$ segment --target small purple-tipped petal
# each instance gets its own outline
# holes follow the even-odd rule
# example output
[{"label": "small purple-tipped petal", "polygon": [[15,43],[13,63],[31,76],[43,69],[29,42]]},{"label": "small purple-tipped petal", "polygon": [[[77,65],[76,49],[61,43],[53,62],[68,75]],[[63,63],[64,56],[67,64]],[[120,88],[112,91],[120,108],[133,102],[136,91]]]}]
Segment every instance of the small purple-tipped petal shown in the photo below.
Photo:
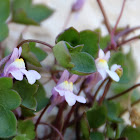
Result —
[{"label": "small purple-tipped petal", "polygon": [[119,68],[121,68],[121,65],[120,65],[115,64],[111,66],[111,71],[115,71]]},{"label": "small purple-tipped petal", "polygon": [[105,54],[103,50],[101,49],[99,49],[98,57],[100,58],[104,58]]},{"label": "small purple-tipped petal", "polygon": [[72,9],[72,11],[79,11],[83,6],[85,2],[85,0],[78,0],[73,4]]},{"label": "small purple-tipped petal", "polygon": [[108,70],[106,70],[106,71],[111,78],[115,81],[117,82],[121,79],[120,78],[117,74],[116,72]]},{"label": "small purple-tipped petal", "polygon": [[68,82],[72,82],[73,83],[78,79],[78,75],[74,75],[76,74],[72,75],[68,81]]},{"label": "small purple-tipped petal", "polygon": [[86,99],[82,96],[76,96],[76,100],[81,103],[86,103]]},{"label": "small purple-tipped petal", "polygon": [[109,60],[110,56],[110,51],[108,51],[105,55],[104,59],[107,61]]},{"label": "small purple-tipped petal", "polygon": [[20,57],[22,52],[22,47],[19,47],[18,53],[18,57]]},{"label": "small purple-tipped petal", "polygon": [[76,95],[75,95],[71,92],[67,91],[65,94],[65,98],[66,102],[70,105],[68,106],[73,106],[76,102]]},{"label": "small purple-tipped petal", "polygon": [[23,74],[19,71],[21,70],[14,70],[10,71],[10,72],[15,79],[20,81],[23,80]]},{"label": "small purple-tipped petal", "polygon": [[61,77],[58,82],[57,85],[63,82],[68,80],[69,76],[69,72],[66,70],[64,70],[64,71],[61,76]]},{"label": "small purple-tipped petal", "polygon": [[100,73],[100,74],[103,80],[106,78],[107,74],[105,70],[100,69],[100,70],[97,71]]}]

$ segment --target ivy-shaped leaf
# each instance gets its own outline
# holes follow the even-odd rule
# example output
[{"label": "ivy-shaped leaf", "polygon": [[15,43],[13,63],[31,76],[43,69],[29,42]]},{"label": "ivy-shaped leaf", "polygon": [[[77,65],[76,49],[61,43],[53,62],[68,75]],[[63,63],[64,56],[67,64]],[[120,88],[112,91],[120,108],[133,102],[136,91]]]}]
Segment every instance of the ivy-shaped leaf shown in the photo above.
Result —
[{"label": "ivy-shaped leaf", "polygon": [[5,78],[0,78],[0,115],[1,113],[0,118],[0,137],[2,138],[6,138],[12,136],[16,134],[16,118],[12,112],[9,110],[13,110],[15,109],[19,106],[21,102],[21,98],[20,97],[16,91],[12,90],[11,89],[13,85],[13,82],[11,78],[9,78],[3,77]]},{"label": "ivy-shaped leaf", "polygon": [[1,42],[7,37],[9,32],[7,24],[3,23],[5,22],[0,22],[0,42]]},{"label": "ivy-shaped leaf", "polygon": [[22,121],[21,119],[19,122],[18,120],[17,131],[17,136],[12,140],[21,140],[19,139],[24,140],[33,140],[35,138],[35,134],[34,127],[35,129],[33,122],[30,120]]},{"label": "ivy-shaped leaf", "polygon": [[29,45],[30,51],[37,57],[38,61],[42,61],[47,57],[47,53],[42,50],[41,48],[37,47],[36,48],[36,43],[34,42],[30,42]]},{"label": "ivy-shaped leaf", "polygon": [[75,74],[82,75],[86,75],[92,73],[96,71],[96,68],[94,60],[92,56],[85,52],[80,52],[78,53],[71,53],[71,61],[74,65],[74,66],[70,71]]},{"label": "ivy-shaped leaf", "polygon": [[97,132],[92,132],[90,135],[90,140],[104,140],[104,136],[103,133]]},{"label": "ivy-shaped leaf", "polygon": [[37,103],[35,97],[35,93],[37,92],[38,86],[34,84],[35,85],[31,85],[27,82],[28,81],[24,79],[21,81],[16,81],[14,84],[13,89],[17,91],[21,97],[22,99],[22,103],[21,103],[24,107],[34,110],[36,110]]},{"label": "ivy-shaped leaf", "polygon": [[87,112],[87,117],[89,124],[91,128],[98,128],[105,123],[105,122],[107,118],[107,111],[106,107],[102,105],[103,106],[99,106],[89,109]]},{"label": "ivy-shaped leaf", "polygon": [[8,0],[0,0],[0,23],[3,22],[5,22],[8,17],[9,17],[10,11],[10,1]]},{"label": "ivy-shaped leaf", "polygon": [[39,23],[47,18],[52,15],[53,11],[53,10],[46,6],[40,4],[32,5],[32,0],[13,0],[13,7],[12,8],[13,12],[13,19],[11,19],[15,22],[29,25],[39,25]]},{"label": "ivy-shaped leaf", "polygon": [[75,66],[71,63],[71,56],[67,47],[68,43],[66,46],[66,43],[64,41],[60,41],[60,42],[56,44],[53,48],[54,55],[59,64],[65,68],[71,68]]},{"label": "ivy-shaped leaf", "polygon": [[21,54],[24,59],[30,63],[38,67],[41,67],[41,65],[37,58],[31,51],[29,47],[29,44],[26,43],[22,45],[22,54]]},{"label": "ivy-shaped leaf", "polygon": [[63,32],[58,35],[56,39],[56,43],[60,42],[61,41],[65,41],[69,43],[73,46],[80,45],[78,44],[79,42],[80,36],[77,30],[72,27],[71,27],[67,29]]},{"label": "ivy-shaped leaf", "polygon": [[98,51],[99,36],[98,34],[90,30],[87,30],[80,32],[80,40],[79,44],[84,44],[84,46],[82,50],[83,52],[87,52],[88,53],[95,58],[97,57]]}]

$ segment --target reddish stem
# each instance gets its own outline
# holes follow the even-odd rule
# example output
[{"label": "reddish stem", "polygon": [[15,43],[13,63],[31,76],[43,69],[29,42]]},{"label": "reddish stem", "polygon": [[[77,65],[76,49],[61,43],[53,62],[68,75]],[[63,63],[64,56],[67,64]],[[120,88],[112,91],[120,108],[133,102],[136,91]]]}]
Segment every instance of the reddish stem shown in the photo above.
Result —
[{"label": "reddish stem", "polygon": [[111,30],[110,25],[108,19],[106,15],[106,13],[103,6],[101,2],[101,0],[97,0],[97,2],[103,15],[105,24],[107,29],[110,34],[111,32]]},{"label": "reddish stem", "polygon": [[46,46],[47,46],[52,49],[53,47],[53,46],[45,42],[39,40],[29,39],[28,40],[24,40],[17,45],[17,49],[18,48],[24,44],[25,43],[30,42],[34,42],[42,44]]},{"label": "reddish stem", "polygon": [[113,100],[124,95],[125,94],[138,87],[139,85],[140,87],[140,83],[138,84],[137,84],[122,92],[116,95],[109,98],[107,99],[109,100]]}]

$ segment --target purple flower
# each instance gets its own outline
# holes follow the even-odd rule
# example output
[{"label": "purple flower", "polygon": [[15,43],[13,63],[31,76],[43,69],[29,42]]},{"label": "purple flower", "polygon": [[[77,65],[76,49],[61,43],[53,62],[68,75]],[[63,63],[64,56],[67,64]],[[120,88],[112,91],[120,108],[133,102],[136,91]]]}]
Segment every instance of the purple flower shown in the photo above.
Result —
[{"label": "purple flower", "polygon": [[21,57],[19,60],[19,56],[20,57],[22,50],[21,46],[18,50],[18,48],[14,48],[14,50],[10,58],[6,64],[5,65],[3,75],[5,77],[10,77],[15,78],[15,79],[20,81],[23,80],[23,75],[26,75],[27,79],[30,84],[34,84],[36,80],[40,79],[41,77],[41,76],[37,71],[33,70],[31,70],[27,71],[25,65],[24,61]]},{"label": "purple flower", "polygon": [[83,6],[85,2],[85,0],[76,0],[76,1],[72,6],[72,11],[75,11],[73,12],[78,11],[83,7]]},{"label": "purple flower", "polygon": [[56,104],[55,105],[60,103],[64,101],[65,99],[66,101],[69,105],[69,106],[73,106],[76,102],[77,101],[81,103],[86,103],[86,99],[84,97],[75,95],[73,92],[74,89],[73,84],[77,79],[79,77],[76,75],[72,75],[69,79],[69,72],[66,70],[65,70],[62,75],[56,86],[53,88],[52,93],[53,94],[52,97],[52,104]]},{"label": "purple flower", "polygon": [[115,73],[114,69],[110,68],[112,69],[110,71],[109,68],[108,63],[107,63],[110,57],[110,51],[109,51],[105,54],[101,48],[99,51],[98,57],[95,61],[97,69],[97,70],[100,74],[102,77],[102,79],[105,79],[107,77],[107,73],[114,81],[118,82],[120,79],[120,78],[116,72]]}]

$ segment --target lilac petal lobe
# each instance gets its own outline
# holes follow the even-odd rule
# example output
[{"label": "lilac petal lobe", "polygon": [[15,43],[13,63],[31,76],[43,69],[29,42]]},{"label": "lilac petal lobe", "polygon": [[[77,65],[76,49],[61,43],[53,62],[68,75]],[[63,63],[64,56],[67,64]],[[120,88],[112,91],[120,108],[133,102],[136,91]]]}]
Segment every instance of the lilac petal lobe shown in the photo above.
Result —
[{"label": "lilac petal lobe", "polygon": [[102,49],[99,49],[99,55],[98,53],[99,57],[98,55],[99,58],[104,58],[105,54]]},{"label": "lilac petal lobe", "polygon": [[60,96],[64,96],[65,94],[65,90],[62,89],[62,90],[56,87],[54,87],[54,90],[58,92]]},{"label": "lilac petal lobe", "polygon": [[66,70],[64,70],[64,71],[61,76],[61,77],[58,82],[57,85],[63,82],[68,80],[69,76],[69,72]]},{"label": "lilac petal lobe", "polygon": [[78,75],[74,75],[76,74],[72,75],[68,81],[68,82],[72,82],[73,83],[78,79]]},{"label": "lilac petal lobe", "polygon": [[82,96],[76,96],[76,100],[81,103],[86,103],[86,99]]},{"label": "lilac petal lobe", "polygon": [[105,55],[104,59],[107,61],[109,60],[110,56],[110,51],[108,51]]},{"label": "lilac petal lobe", "polygon": [[22,52],[22,47],[19,47],[18,53],[18,57],[20,57]]},{"label": "lilac petal lobe", "polygon": [[37,71],[33,70],[29,70],[28,72],[32,73],[34,75],[35,79],[39,80],[41,77],[41,76]]},{"label": "lilac petal lobe", "polygon": [[20,69],[20,71],[26,75],[28,81],[31,85],[35,83],[36,80],[34,76],[31,72],[28,72],[28,71],[24,69]]},{"label": "lilac petal lobe", "polygon": [[66,102],[70,105],[68,106],[73,106],[76,102],[76,95],[75,95],[71,92],[67,91],[65,94],[65,98]]},{"label": "lilac petal lobe", "polygon": [[12,70],[14,71],[10,71],[10,72],[15,79],[20,81],[23,80],[23,74],[19,71],[21,70]]}]

